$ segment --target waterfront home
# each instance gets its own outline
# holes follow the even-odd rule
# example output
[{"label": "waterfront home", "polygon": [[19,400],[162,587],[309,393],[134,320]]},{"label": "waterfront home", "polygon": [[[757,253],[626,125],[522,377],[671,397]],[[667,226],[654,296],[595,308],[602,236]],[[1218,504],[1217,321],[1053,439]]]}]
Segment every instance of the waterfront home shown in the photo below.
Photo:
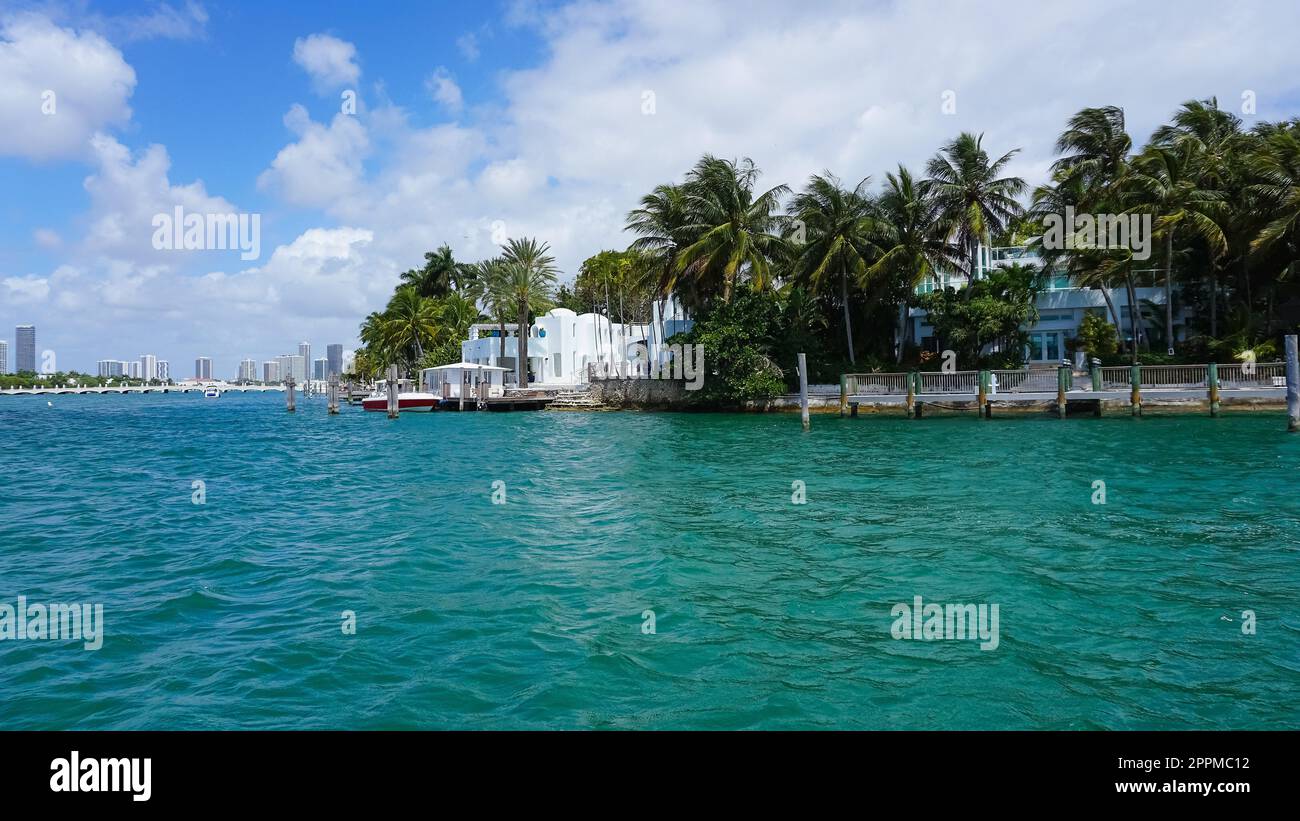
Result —
[{"label": "waterfront home", "polygon": [[[566,308],[556,308],[537,318],[527,330],[530,383],[533,387],[563,389],[589,382],[589,366],[605,363],[610,371],[621,372],[647,362],[660,363],[668,358],[666,339],[693,326],[675,300],[669,300],[661,317],[658,304],[653,305],[651,321],[645,324],[617,323],[598,313],[578,314]],[[507,322],[503,340],[500,326],[484,323],[471,326],[469,337],[461,345],[463,362],[505,369],[505,384],[514,385],[518,350],[518,327]]]},{"label": "waterfront home", "polygon": [[[1046,289],[1037,298],[1038,321],[1028,328],[1029,343],[1024,354],[1028,367],[1059,365],[1067,355],[1067,341],[1077,336],[1080,324],[1087,313],[1096,313],[1112,325],[1114,320],[1099,289],[1077,286],[1065,273],[1049,273]],[[1037,249],[1028,246],[988,247],[981,245],[977,256],[976,279],[986,277],[991,269],[1016,264],[1041,266],[1041,259]],[[1148,322],[1163,328],[1164,305],[1163,270],[1152,269],[1138,272],[1139,287],[1135,288],[1140,311],[1144,302],[1156,307],[1156,317],[1151,317],[1148,305]],[[924,350],[938,351],[934,329],[926,321],[927,311],[912,306],[908,320],[913,323],[912,336]],[[1131,341],[1130,324],[1131,308],[1126,288],[1112,288],[1109,293],[1120,318],[1119,338]],[[942,273],[929,277],[916,287],[916,293],[922,294],[946,287],[963,288],[968,282],[967,275]],[[1186,311],[1175,303],[1173,334],[1176,341],[1186,339]]]}]

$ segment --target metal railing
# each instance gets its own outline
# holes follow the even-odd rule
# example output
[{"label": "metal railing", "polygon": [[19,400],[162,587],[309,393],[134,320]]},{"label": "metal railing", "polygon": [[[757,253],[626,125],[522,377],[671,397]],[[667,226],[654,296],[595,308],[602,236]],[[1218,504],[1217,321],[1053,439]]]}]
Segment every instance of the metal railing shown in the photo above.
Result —
[{"label": "metal railing", "polygon": [[[1208,365],[1139,365],[1140,386],[1145,389],[1192,390],[1208,390]],[[990,394],[1055,393],[1058,388],[1058,371],[1055,367],[1016,370],[1000,369],[990,371]],[[1270,363],[1217,365],[1220,390],[1285,387],[1285,363]],[[844,395],[906,395],[910,373],[874,373],[870,374],[844,374]],[[918,372],[920,394],[958,393],[975,394],[979,389],[979,371]],[[1121,391],[1131,388],[1131,366],[1106,366],[1100,368],[1100,386],[1102,391]],[[1074,390],[1091,391],[1093,383],[1089,374],[1073,379]]]},{"label": "metal railing", "polygon": [[907,381],[912,374],[906,373],[873,373],[869,374],[844,374],[845,389],[848,395],[878,394],[885,395],[905,395],[907,391]]},{"label": "metal railing", "polygon": [[980,371],[957,371],[952,373],[936,372],[920,372],[921,393],[974,393],[978,391]]}]

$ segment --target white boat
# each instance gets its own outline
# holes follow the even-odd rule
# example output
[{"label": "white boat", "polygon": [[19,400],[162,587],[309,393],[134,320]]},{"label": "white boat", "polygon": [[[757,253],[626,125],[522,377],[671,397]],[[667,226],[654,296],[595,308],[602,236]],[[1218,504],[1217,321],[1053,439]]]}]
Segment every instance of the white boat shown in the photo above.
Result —
[{"label": "white boat", "polygon": [[[411,390],[410,380],[398,380],[398,408],[400,412],[430,412],[438,409],[441,397],[432,393]],[[371,395],[362,400],[363,410],[371,412],[386,412],[388,408],[387,382],[381,380]]]},{"label": "white boat", "polygon": [[214,388],[206,388],[203,394],[204,398],[219,398],[221,394],[219,390]]}]

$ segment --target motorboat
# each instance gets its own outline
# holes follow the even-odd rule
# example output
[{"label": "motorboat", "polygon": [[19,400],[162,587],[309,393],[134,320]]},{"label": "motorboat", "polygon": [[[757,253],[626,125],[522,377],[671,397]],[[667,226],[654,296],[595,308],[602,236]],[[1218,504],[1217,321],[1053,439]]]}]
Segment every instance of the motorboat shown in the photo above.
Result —
[{"label": "motorboat", "polygon": [[[431,393],[413,390],[409,380],[398,380],[398,412],[430,412],[437,409],[442,397]],[[371,412],[386,412],[388,408],[387,382],[381,379],[372,394],[362,400],[363,411]]]}]

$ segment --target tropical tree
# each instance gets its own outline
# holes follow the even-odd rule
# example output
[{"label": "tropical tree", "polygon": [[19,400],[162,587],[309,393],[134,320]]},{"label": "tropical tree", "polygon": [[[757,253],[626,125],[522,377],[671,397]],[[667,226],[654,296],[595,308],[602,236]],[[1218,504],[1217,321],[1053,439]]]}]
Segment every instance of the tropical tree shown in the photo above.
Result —
[{"label": "tropical tree", "polygon": [[409,270],[400,276],[402,284],[413,286],[419,295],[425,297],[441,297],[464,284],[468,275],[468,266],[457,262],[449,245],[444,243],[435,251],[425,253],[425,265],[420,269]]},{"label": "tropical tree", "polygon": [[378,321],[378,327],[383,349],[389,356],[389,364],[395,361],[410,367],[423,359],[424,349],[436,343],[438,335],[438,305],[434,300],[422,297],[412,285],[398,288]]},{"label": "tropical tree", "polygon": [[973,283],[978,267],[978,248],[981,242],[988,244],[992,235],[1003,232],[1009,223],[1024,211],[1017,198],[1026,190],[1026,183],[1020,177],[1000,176],[1019,149],[1014,149],[992,161],[982,146],[983,136],[964,132],[947,144],[927,164],[927,189],[936,199],[943,217],[952,227],[952,237],[966,254],[969,275]]},{"label": "tropical tree", "polygon": [[909,306],[916,288],[940,271],[959,268],[962,262],[960,252],[947,242],[952,227],[945,220],[936,199],[928,194],[924,185],[915,181],[910,171],[900,164],[896,173],[887,173],[884,190],[877,199],[876,242],[881,253],[868,272],[868,276],[875,279],[889,277],[898,284],[900,293],[900,322],[902,326],[896,360],[901,361],[912,335],[912,324],[908,319]]},{"label": "tropical tree", "polygon": [[784,242],[777,232],[781,221],[777,213],[780,198],[788,193],[788,187],[780,184],[758,195],[754,190],[760,171],[748,157],[738,162],[705,155],[688,174],[683,186],[688,220],[682,232],[694,240],[676,252],[675,275],[693,280],[694,288],[702,298],[719,296],[724,303],[729,302],[737,282],[748,279],[760,291],[770,283],[770,261],[784,251]]},{"label": "tropical tree", "polygon": [[811,177],[804,190],[793,198],[788,212],[804,239],[795,249],[794,272],[796,280],[807,285],[813,294],[823,292],[828,284],[837,285],[843,314],[846,346],[850,363],[855,364],[849,285],[850,276],[859,284],[865,284],[870,265],[881,254],[873,242],[876,231],[873,204],[866,191],[870,178],[864,178],[851,190],[844,189],[837,177],[828,171]]},{"label": "tropical tree", "polygon": [[1222,210],[1223,194],[1201,188],[1195,180],[1192,149],[1185,145],[1180,147],[1150,146],[1135,162],[1126,184],[1130,187],[1131,213],[1152,213],[1154,237],[1164,239],[1165,336],[1169,354],[1173,353],[1173,321],[1172,268],[1175,235],[1180,231],[1204,240],[1215,258],[1226,249],[1224,234],[1216,219]]},{"label": "tropical tree", "polygon": [[539,243],[535,238],[509,239],[504,247],[501,286],[506,295],[513,300],[517,310],[518,326],[517,378],[519,387],[526,388],[528,383],[528,338],[530,312],[544,310],[549,306],[558,272],[547,243]]}]

